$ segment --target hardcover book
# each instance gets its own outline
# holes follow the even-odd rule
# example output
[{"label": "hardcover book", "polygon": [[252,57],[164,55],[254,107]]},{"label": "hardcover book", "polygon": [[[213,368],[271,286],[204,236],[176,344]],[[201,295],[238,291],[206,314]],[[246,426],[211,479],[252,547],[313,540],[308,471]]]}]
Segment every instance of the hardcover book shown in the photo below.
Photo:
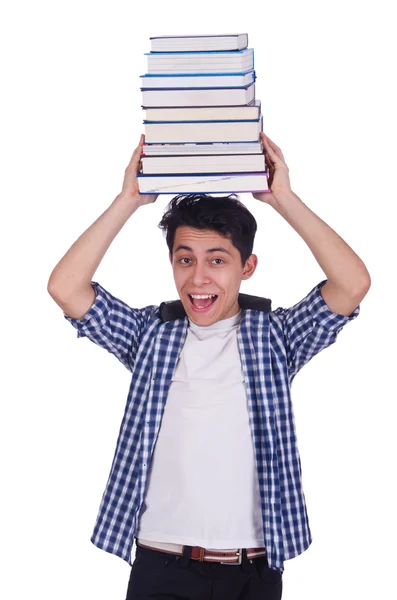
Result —
[{"label": "hardcover book", "polygon": [[156,74],[158,75],[148,74],[140,76],[142,85],[141,90],[145,89],[162,88],[202,88],[207,87],[211,88],[220,87],[244,87],[249,85],[255,81],[255,71],[251,70],[245,73],[218,73],[196,74]]},{"label": "hardcover book", "polygon": [[246,105],[255,99],[255,83],[243,88],[207,88],[147,90],[142,90],[142,105],[148,107],[180,107],[215,106],[228,106]]},{"label": "hardcover book", "polygon": [[149,122],[154,121],[172,122],[179,121],[211,121],[234,120],[253,120],[258,119],[261,113],[261,101],[258,98],[247,105],[239,106],[228,106],[176,107],[149,107],[143,106],[144,114],[144,120]]},{"label": "hardcover book", "polygon": [[160,194],[198,193],[202,192],[211,193],[256,192],[268,191],[268,172],[262,173],[232,173],[222,174],[166,175],[148,175],[138,174],[138,184],[141,193],[152,194]]},{"label": "hardcover book", "polygon": [[195,143],[191,144],[184,143],[180,144],[152,144],[144,143],[143,148],[142,156],[162,156],[167,155],[171,156],[188,155],[204,155],[208,154],[212,155],[223,154],[255,154],[263,152],[263,146],[261,141],[250,143],[252,142],[237,143],[223,143],[199,144]]},{"label": "hardcover book", "polygon": [[248,34],[244,34],[210,35],[178,36],[159,36],[150,38],[152,52],[204,51],[237,50],[245,49],[248,45]]},{"label": "hardcover book", "polygon": [[229,52],[194,52],[144,53],[147,57],[147,72],[152,74],[163,73],[202,73],[217,72],[215,73],[245,72],[254,69],[254,53],[252,48],[247,48],[243,50],[237,50]]},{"label": "hardcover book", "polygon": [[259,140],[262,129],[262,117],[254,121],[229,121],[207,122],[175,122],[171,123],[151,122],[144,123],[145,133],[145,141],[149,143],[188,143],[241,142],[254,142]]},{"label": "hardcover book", "polygon": [[141,156],[143,174],[173,174],[215,173],[220,172],[224,173],[259,172],[263,172],[267,171],[264,153],[239,155],[237,154],[229,155],[179,155],[176,161],[175,156]]}]

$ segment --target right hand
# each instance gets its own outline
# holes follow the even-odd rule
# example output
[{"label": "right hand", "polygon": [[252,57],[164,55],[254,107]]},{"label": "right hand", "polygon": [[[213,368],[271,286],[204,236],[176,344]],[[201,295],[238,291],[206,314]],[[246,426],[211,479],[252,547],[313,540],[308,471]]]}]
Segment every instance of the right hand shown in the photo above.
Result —
[{"label": "right hand", "polygon": [[141,162],[140,158],[142,153],[142,146],[145,140],[145,137],[142,133],[139,144],[134,151],[127,167],[125,170],[125,174],[122,189],[120,195],[136,198],[139,206],[152,203],[157,199],[158,195],[152,194],[140,194],[138,185],[137,174],[141,167]]}]

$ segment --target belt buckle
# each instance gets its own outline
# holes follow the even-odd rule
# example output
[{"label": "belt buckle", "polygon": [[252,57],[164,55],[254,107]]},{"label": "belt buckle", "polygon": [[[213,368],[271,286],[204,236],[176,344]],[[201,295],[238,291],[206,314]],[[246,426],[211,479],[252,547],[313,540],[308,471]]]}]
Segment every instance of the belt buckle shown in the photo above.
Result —
[{"label": "belt buckle", "polygon": [[237,554],[239,557],[239,559],[237,563],[227,562],[221,562],[220,560],[220,564],[223,564],[231,566],[237,565],[241,565],[242,563],[242,557],[243,555],[242,548],[239,548]]}]

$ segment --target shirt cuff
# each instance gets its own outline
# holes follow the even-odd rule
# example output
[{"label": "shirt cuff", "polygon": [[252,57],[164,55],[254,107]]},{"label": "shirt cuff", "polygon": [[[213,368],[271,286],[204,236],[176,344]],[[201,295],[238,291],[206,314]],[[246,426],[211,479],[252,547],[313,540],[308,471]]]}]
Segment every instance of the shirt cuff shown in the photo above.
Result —
[{"label": "shirt cuff", "polygon": [[75,319],[63,313],[65,319],[70,322],[77,331],[77,337],[81,337],[86,336],[88,331],[92,332],[100,330],[106,323],[111,306],[111,300],[107,292],[99,283],[92,281],[91,284],[95,292],[96,296],[94,303],[84,316],[83,319]]},{"label": "shirt cuff", "polygon": [[337,331],[343,328],[344,325],[353,320],[360,314],[360,306],[359,304],[349,316],[342,315],[331,311],[321,294],[320,289],[329,280],[325,279],[315,286],[308,295],[307,300],[308,311],[316,322],[322,327],[330,331]]}]

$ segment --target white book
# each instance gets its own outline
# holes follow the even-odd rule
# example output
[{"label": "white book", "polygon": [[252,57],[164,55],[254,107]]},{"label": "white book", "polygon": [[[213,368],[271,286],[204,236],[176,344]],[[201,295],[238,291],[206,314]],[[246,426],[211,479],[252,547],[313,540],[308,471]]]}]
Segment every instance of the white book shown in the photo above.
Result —
[{"label": "white book", "polygon": [[193,88],[236,87],[242,87],[247,86],[254,82],[256,77],[254,69],[244,73],[216,74],[177,74],[173,75],[165,74],[158,74],[156,75],[148,74],[141,76],[141,89],[162,88]]},{"label": "white book", "polygon": [[258,154],[228,155],[213,155],[179,156],[141,156],[142,168],[142,174],[167,174],[176,173],[180,174],[209,173],[220,173],[264,172],[268,170],[265,163],[265,157],[263,153]]},{"label": "white book", "polygon": [[160,156],[165,155],[169,156],[190,155],[238,154],[255,154],[263,152],[263,146],[261,141],[250,143],[252,142],[237,143],[223,143],[201,144],[150,144],[144,143],[142,156]]},{"label": "white book", "polygon": [[179,36],[159,36],[150,38],[152,52],[179,51],[201,51],[238,50],[245,49],[248,45],[248,34],[244,33],[245,34],[209,35]]},{"label": "white book", "polygon": [[152,122],[144,123],[145,133],[145,141],[149,143],[203,143],[226,142],[254,142],[259,140],[262,129],[262,117],[255,121],[230,121],[208,122],[190,122],[156,123]]},{"label": "white book", "polygon": [[228,88],[186,89],[178,90],[174,89],[152,90],[146,90],[142,91],[142,105],[146,107],[168,107],[189,106],[193,107],[202,106],[228,106],[247,105],[255,99],[255,83],[243,88]]},{"label": "white book", "polygon": [[259,118],[261,111],[261,101],[258,99],[252,101],[249,105],[239,106],[213,106],[191,107],[181,107],[157,108],[143,107],[145,121],[162,121],[166,122],[185,121],[210,121],[233,120],[251,120]]},{"label": "white book", "polygon": [[161,73],[209,73],[214,72],[220,74],[234,72],[244,72],[254,69],[254,53],[252,48],[247,48],[243,50],[237,50],[229,52],[198,52],[144,53],[147,57],[147,72],[152,74]]},{"label": "white book", "polygon": [[199,192],[213,193],[265,192],[269,191],[268,182],[268,175],[266,171],[265,173],[242,173],[220,174],[204,175],[206,174],[184,175],[146,175],[138,174],[137,176],[140,193],[157,194],[201,193]]}]

